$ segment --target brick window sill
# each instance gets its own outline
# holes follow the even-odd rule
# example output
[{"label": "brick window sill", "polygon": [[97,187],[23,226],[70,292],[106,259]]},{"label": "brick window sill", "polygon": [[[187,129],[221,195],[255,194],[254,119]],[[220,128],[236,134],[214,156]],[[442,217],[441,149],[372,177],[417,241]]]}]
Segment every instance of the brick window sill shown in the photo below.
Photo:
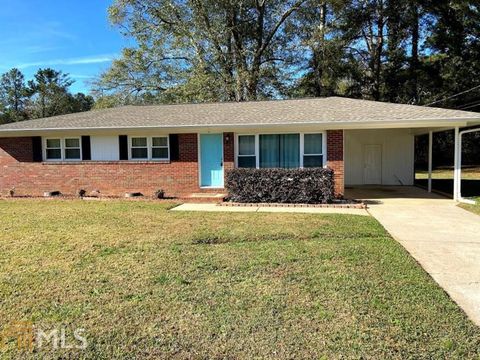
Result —
[{"label": "brick window sill", "polygon": [[109,165],[114,165],[118,164],[127,165],[150,164],[170,164],[172,160],[141,160],[137,161],[133,160],[119,160],[107,161],[103,160],[99,161],[93,160],[85,160],[83,161],[43,161],[42,164],[45,165],[84,165],[88,164]]}]

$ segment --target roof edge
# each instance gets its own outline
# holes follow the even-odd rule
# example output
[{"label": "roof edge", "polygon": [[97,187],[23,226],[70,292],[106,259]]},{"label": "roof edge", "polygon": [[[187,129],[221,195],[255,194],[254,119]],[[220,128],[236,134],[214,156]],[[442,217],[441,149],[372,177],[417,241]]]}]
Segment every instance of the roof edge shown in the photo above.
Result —
[{"label": "roof edge", "polygon": [[0,135],[14,133],[18,134],[25,133],[34,133],[80,131],[100,131],[123,130],[127,131],[144,130],[169,130],[180,129],[184,130],[189,129],[218,129],[223,128],[227,129],[258,128],[281,128],[304,127],[319,127],[331,129],[353,129],[366,128],[364,129],[401,128],[438,127],[451,125],[452,126],[468,126],[468,122],[476,122],[480,123],[480,113],[478,118],[470,117],[451,119],[404,119],[392,122],[386,122],[382,120],[364,121],[359,121],[354,123],[347,121],[323,122],[301,122],[260,124],[256,123],[236,124],[213,124],[191,125],[170,125],[160,126],[156,125],[140,126],[125,126],[85,127],[39,128],[3,129],[0,128]]}]

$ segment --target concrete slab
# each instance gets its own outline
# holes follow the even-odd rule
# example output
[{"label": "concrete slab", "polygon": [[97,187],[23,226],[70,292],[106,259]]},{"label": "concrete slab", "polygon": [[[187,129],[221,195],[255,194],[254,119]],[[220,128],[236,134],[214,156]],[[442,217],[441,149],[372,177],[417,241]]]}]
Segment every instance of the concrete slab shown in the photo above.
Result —
[{"label": "concrete slab", "polygon": [[219,206],[215,204],[207,204],[185,203],[170,210],[175,211],[196,211],[219,212],[253,212],[276,213],[297,213],[320,214],[347,214],[354,215],[369,216],[368,212],[363,209],[335,208],[331,208],[287,207],[272,207],[250,206]]},{"label": "concrete slab", "polygon": [[[376,192],[377,198],[373,198],[368,210],[386,229],[420,264],[466,313],[480,327],[480,217],[459,207],[451,200],[430,194],[420,189],[402,189],[403,195],[414,194],[414,198],[402,197],[395,190],[390,197]],[[358,188],[356,192],[368,198],[369,192]]]}]

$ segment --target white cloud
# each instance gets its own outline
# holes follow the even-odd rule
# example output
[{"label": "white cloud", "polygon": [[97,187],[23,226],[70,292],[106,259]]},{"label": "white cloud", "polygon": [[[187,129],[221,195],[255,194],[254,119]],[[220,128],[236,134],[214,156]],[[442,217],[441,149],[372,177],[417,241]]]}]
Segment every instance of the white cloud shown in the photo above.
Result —
[{"label": "white cloud", "polygon": [[74,65],[91,64],[104,63],[112,61],[115,57],[115,55],[97,55],[95,56],[91,56],[75,58],[49,60],[33,62],[20,64],[16,65],[17,68],[22,69],[33,67],[49,66],[62,65]]},{"label": "white cloud", "polygon": [[73,74],[69,74],[69,77],[75,79],[92,79],[96,77],[92,75]]}]

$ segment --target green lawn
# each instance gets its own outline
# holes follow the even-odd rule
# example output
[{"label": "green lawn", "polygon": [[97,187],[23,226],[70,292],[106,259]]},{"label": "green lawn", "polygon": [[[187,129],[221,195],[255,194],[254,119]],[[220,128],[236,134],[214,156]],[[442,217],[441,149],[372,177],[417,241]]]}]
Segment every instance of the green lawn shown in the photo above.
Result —
[{"label": "green lawn", "polygon": [[[462,180],[480,180],[480,166],[463,166],[462,169]],[[454,172],[453,167],[443,167],[445,168],[440,168],[432,170],[432,179],[454,179]],[[415,175],[415,179],[428,179],[428,170],[416,170]]]},{"label": "green lawn", "polygon": [[[168,205],[152,202],[109,201],[103,202],[78,201],[17,200],[0,202],[0,328],[19,320],[31,321],[37,329],[84,328],[88,343],[87,350],[53,350],[48,345],[34,351],[37,358],[81,357],[90,358],[353,358],[480,358],[480,331],[402,248],[384,230],[373,218],[359,216],[239,213],[193,213],[167,212]],[[4,357],[22,357],[11,338],[4,350]]]},{"label": "green lawn", "polygon": [[465,204],[463,203],[458,205],[464,209],[474,213],[480,215],[480,198],[477,198],[475,199],[477,203],[475,204]]}]

